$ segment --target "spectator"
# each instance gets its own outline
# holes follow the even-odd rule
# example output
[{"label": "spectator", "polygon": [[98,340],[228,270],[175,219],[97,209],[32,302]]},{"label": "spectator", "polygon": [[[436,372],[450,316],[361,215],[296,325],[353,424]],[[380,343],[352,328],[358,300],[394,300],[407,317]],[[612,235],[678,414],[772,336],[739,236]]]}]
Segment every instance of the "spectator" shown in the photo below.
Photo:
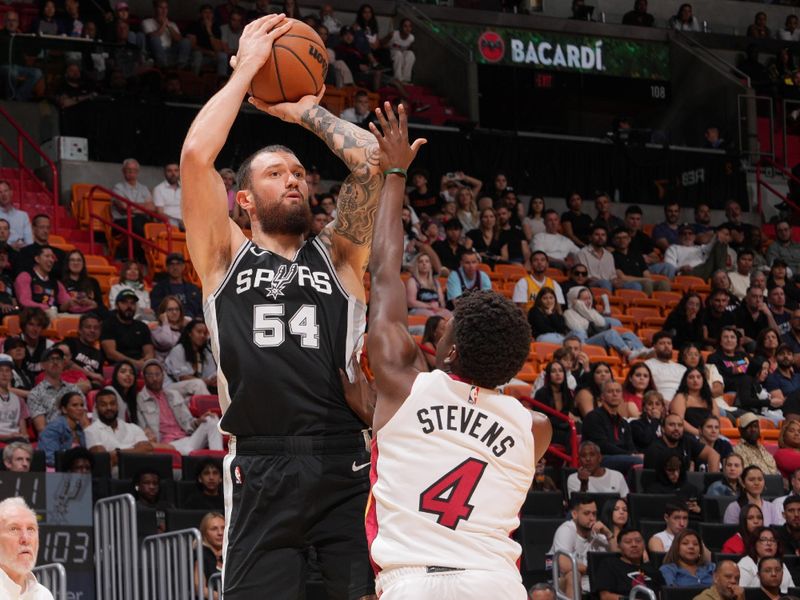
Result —
[{"label": "spectator", "polygon": [[[411,183],[413,188],[408,194],[410,206],[420,218],[424,218],[424,214],[432,218],[438,212],[440,212],[440,200],[438,194],[428,187],[428,175],[427,171],[421,170],[416,170],[411,175]],[[347,120],[344,115],[340,115],[341,118]]]},{"label": "spectator", "polygon": [[[370,107],[368,92],[363,90],[358,90],[353,98],[353,106],[344,109],[340,115],[341,120],[342,119],[358,125],[365,126],[366,122],[371,118],[372,114]],[[417,208],[412,201],[412,207]]]},{"label": "spectator", "polygon": [[169,353],[166,360],[166,370],[172,383],[168,387],[179,392],[186,398],[196,394],[207,395],[210,389],[215,394],[217,383],[217,366],[209,345],[209,332],[203,320],[195,320],[189,322],[184,328],[178,343]]},{"label": "spectator", "polygon": [[744,464],[749,466],[754,465],[759,467],[763,473],[772,474],[778,474],[778,470],[773,455],[759,442],[760,434],[760,428],[759,419],[754,413],[745,413],[739,417],[738,421],[741,438],[740,443],[735,447],[734,452],[742,457]]},{"label": "spectator", "polygon": [[51,420],[44,429],[40,430],[39,441],[39,448],[45,452],[47,465],[51,467],[55,465],[55,452],[64,451],[76,446],[86,447],[83,425],[87,422],[84,396],[78,391],[63,393],[59,399],[60,415]]},{"label": "spectator", "polygon": [[176,390],[164,389],[164,368],[156,358],[146,361],[143,369],[145,385],[137,396],[137,421],[147,434],[150,441],[154,444],[168,445],[184,455],[188,455],[191,451],[207,448],[214,450],[222,450],[222,435],[217,426],[219,422],[218,417],[210,411],[195,419],[191,414],[183,398]]},{"label": "spectator", "polygon": [[74,308],[73,312],[79,312],[83,314],[90,312],[101,314],[108,312],[103,300],[103,295],[97,279],[88,275],[85,258],[80,250],[75,249],[68,253],[63,263],[61,282],[73,301]]},{"label": "spectator", "polygon": [[33,241],[31,226],[28,214],[18,209],[13,206],[13,191],[9,182],[4,180],[0,180],[0,217],[9,224],[10,232],[7,242],[13,249],[18,250],[25,246],[30,245]]},{"label": "spectator", "polygon": [[748,504],[754,504],[761,509],[765,525],[770,526],[778,520],[780,514],[771,503],[762,497],[765,485],[764,474],[761,468],[753,464],[748,464],[747,459],[743,459],[744,464],[747,464],[742,474],[742,487],[737,500],[727,506],[723,518],[723,523],[734,524],[738,522],[740,513],[743,507]]},{"label": "spectator", "polygon": [[137,506],[154,511],[157,530],[161,533],[166,532],[166,511],[174,508],[174,505],[166,499],[161,498],[161,478],[158,472],[145,468],[137,473],[133,480],[133,490]]},{"label": "spectator", "polygon": [[[575,400],[575,404],[581,417],[585,418],[588,413],[598,408],[599,404],[598,401],[602,393],[602,389],[606,382],[615,380],[607,362],[600,361],[592,364],[588,372],[583,374],[578,385]],[[622,417],[621,410],[625,404],[621,404],[618,412]]]},{"label": "spectator", "polygon": [[613,233],[613,245],[615,249],[613,255],[617,286],[626,289],[637,289],[643,291],[650,297],[654,290],[667,291],[671,288],[669,282],[662,279],[653,280],[643,256],[639,253],[630,251],[631,235],[627,228],[619,227]]},{"label": "spectator", "polygon": [[622,387],[618,382],[608,381],[603,385],[601,399],[601,406],[587,414],[583,422],[582,440],[587,441],[592,441],[597,444],[604,455],[602,461],[603,466],[626,473],[634,465],[642,463],[642,456],[635,453],[629,424],[617,413],[622,402]]},{"label": "spectator", "polygon": [[[738,564],[741,574],[740,582],[743,588],[756,587],[760,585],[759,577],[765,564],[769,565],[770,561],[764,559],[775,559],[780,556],[780,546],[777,536],[767,525],[755,531],[746,550],[746,556],[739,560]],[[781,593],[787,593],[789,587],[794,587],[794,583],[786,566],[777,558],[779,565],[777,570],[779,585]]]},{"label": "spectator", "polygon": [[666,585],[678,587],[687,587],[711,584],[715,565],[707,560],[704,554],[702,541],[699,534],[689,529],[684,529],[677,534],[666,555],[660,568],[661,573]]},{"label": "spectator", "polygon": [[546,287],[553,291],[559,305],[564,305],[565,301],[561,286],[553,279],[546,275],[549,265],[548,256],[543,252],[538,250],[533,252],[530,258],[530,273],[515,284],[512,300],[526,312],[530,310],[540,290]]},{"label": "spectator", "polygon": [[412,262],[411,275],[405,282],[406,295],[409,314],[430,316],[439,315],[449,318],[451,313],[445,307],[445,300],[444,293],[438,280],[433,273],[431,259],[427,254],[419,254]]},{"label": "spectator", "polygon": [[411,83],[412,70],[415,62],[415,53],[411,48],[415,40],[412,30],[412,23],[410,19],[405,18],[400,21],[400,27],[387,36],[384,42],[389,48],[393,67],[394,78],[402,83]]},{"label": "spectator", "polygon": [[661,434],[661,422],[666,411],[663,396],[655,390],[651,390],[644,395],[643,402],[643,408],[641,416],[637,419],[631,421],[632,435],[636,449],[640,452],[644,452]]},{"label": "spectator", "polygon": [[475,202],[475,196],[471,188],[467,187],[461,187],[456,193],[455,199],[457,207],[456,216],[466,232],[470,231],[479,227],[480,221],[477,206]]},{"label": "spectator", "polygon": [[[591,228],[591,234],[589,242],[579,252],[577,258],[578,262],[586,266],[589,276],[588,285],[605,288],[610,292],[616,287],[631,287],[617,280],[617,275],[613,255],[604,249],[608,241],[608,231],[604,226],[595,224]],[[638,284],[637,289],[642,288]]]},{"label": "spectator", "polygon": [[[624,14],[622,21],[623,25],[629,25],[645,27],[653,27],[654,23],[654,17],[647,12],[647,0],[635,0],[633,10],[632,10]],[[602,598],[600,600],[606,600],[608,599]]]},{"label": "spectator", "polygon": [[533,237],[536,234],[545,232],[544,216],[545,208],[545,203],[543,198],[539,196],[535,196],[531,198],[527,215],[523,220],[522,225],[527,241],[532,245]]},{"label": "spectator", "polygon": [[144,431],[136,424],[128,423],[123,419],[119,419],[119,407],[116,394],[112,389],[106,388],[99,391],[95,397],[95,408],[98,418],[87,427],[85,432],[86,446],[90,451],[95,453],[106,452],[110,453],[111,466],[117,466],[120,453],[126,452],[135,453],[151,453],[153,448]]},{"label": "spectator", "polygon": [[[581,499],[573,501],[573,507],[571,511],[571,519],[563,523],[556,531],[550,553],[554,553],[560,551],[572,556],[576,559],[580,577],[582,592],[588,592],[590,588],[589,578],[587,572],[588,560],[587,556],[589,552],[603,552],[608,551],[609,543],[607,536],[612,532],[597,519],[597,508],[594,499]],[[559,587],[568,597],[574,597],[572,586],[572,562],[564,556],[559,556],[559,571],[561,576],[558,582]]]},{"label": "spectator", "polygon": [[588,271],[586,267],[579,263],[575,263],[569,271],[569,278],[561,284],[562,292],[565,296],[573,287],[580,286],[586,286],[588,278]]},{"label": "spectator", "polygon": [[748,355],[739,349],[740,334],[738,329],[732,326],[724,326],[720,334],[720,340],[718,349],[707,357],[707,363],[716,366],[724,381],[724,388],[725,392],[738,391],[746,374],[749,362]]},{"label": "spectator", "polygon": [[[39,548],[39,533],[38,518],[35,512],[29,508],[24,499],[20,497],[11,497],[0,502],[0,591],[5,598],[25,600],[54,600],[51,592],[38,582],[32,571],[36,564]],[[52,5],[52,0],[47,3]]]},{"label": "spectator", "polygon": [[143,33],[147,36],[148,48],[154,59],[157,67],[162,69],[175,66],[182,70],[188,65],[192,48],[191,41],[182,35],[176,23],[168,19],[169,6],[167,0],[153,0],[154,16],[143,20],[141,25]]},{"label": "spectator", "polygon": [[762,11],[758,11],[754,17],[754,23],[749,26],[746,33],[746,37],[758,39],[768,39],[772,37],[770,29],[766,26],[767,20],[767,15]]},{"label": "spectator", "polygon": [[650,482],[644,491],[649,494],[672,494],[676,500],[685,504],[689,512],[690,519],[698,520],[702,518],[701,508],[699,504],[700,492],[695,486],[686,481],[687,471],[678,452],[674,452],[661,456],[655,466],[655,481]]},{"label": "spectator", "polygon": [[681,457],[684,470],[689,470],[691,465],[700,461],[707,464],[709,472],[718,472],[720,468],[720,459],[716,451],[700,442],[693,436],[685,432],[684,421],[680,415],[674,414],[667,414],[664,420],[661,436],[655,440],[646,451],[644,457],[645,468],[653,468],[662,463],[666,457],[675,453]]},{"label": "spectator", "polygon": [[[118,295],[124,290],[128,290],[133,292],[137,299],[136,314],[135,312],[136,319],[150,321],[155,319],[155,314],[151,307],[151,298],[145,287],[144,276],[140,265],[135,261],[129,261],[124,263],[120,271],[120,281],[112,286],[109,293],[109,306],[116,306]],[[183,272],[182,268],[173,267],[174,270]],[[159,302],[152,302],[157,306]]]},{"label": "spectator", "polygon": [[722,330],[734,325],[735,317],[732,311],[727,310],[730,296],[729,292],[721,288],[716,288],[712,292],[707,301],[705,310],[702,317],[703,341],[703,345],[708,349],[716,349],[719,347]]},{"label": "spectator", "polygon": [[568,237],[559,233],[559,218],[557,212],[551,209],[547,209],[544,214],[545,232],[534,235],[532,251],[539,251],[543,252],[547,255],[551,265],[557,268],[564,268],[573,261],[580,251],[580,248]]},{"label": "spectator", "polygon": [[[800,468],[790,472],[787,478],[789,483],[789,493],[785,495],[775,498],[772,502],[779,516],[778,521],[772,526],[775,527],[784,525],[786,521],[784,515],[785,506],[784,504],[787,499],[792,496],[800,493]],[[790,419],[789,423],[794,419]]]},{"label": "spectator", "polygon": [[53,345],[53,342],[47,339],[42,335],[42,331],[49,326],[50,321],[46,313],[39,308],[29,308],[23,310],[20,316],[21,338],[25,345],[26,353],[24,368],[31,382],[43,368],[41,364],[45,350]]},{"label": "spectator", "polygon": [[[112,191],[116,194],[126,199],[134,205],[140,206],[148,211],[155,212],[155,208],[150,191],[146,186],[138,181],[140,166],[136,159],[128,158],[123,161],[122,165],[123,181],[115,184]],[[128,226],[127,214],[128,210],[128,205],[112,196],[111,209],[111,217],[117,225],[127,230]],[[144,225],[149,219],[146,214],[135,210],[135,206],[131,206],[131,217],[132,229],[137,235],[144,237]],[[166,0],[156,0],[158,6],[167,4]],[[154,19],[146,19],[143,23],[143,29],[149,21]],[[167,26],[162,23],[161,29]],[[109,303],[113,305],[113,300]]]},{"label": "spectator", "polygon": [[655,226],[651,234],[653,242],[663,253],[669,247],[679,243],[679,231],[680,205],[675,201],[668,201],[664,209],[665,221]]},{"label": "spectator", "polygon": [[12,377],[11,391],[25,400],[34,384],[26,368],[27,350],[25,342],[19,337],[7,337],[4,342],[3,346],[4,352],[12,358],[14,364],[13,368]]},{"label": "spectator", "polygon": [[595,199],[596,216],[593,222],[593,226],[599,225],[604,227],[608,233],[624,226],[623,220],[612,214],[610,209],[611,205],[611,200],[609,196],[606,192],[597,192]]},{"label": "spectator", "polygon": [[104,359],[102,349],[98,348],[101,328],[100,318],[95,313],[86,313],[79,319],[78,338],[72,337],[66,339],[75,366],[81,370],[89,380],[94,388],[99,388],[104,383],[103,369]]},{"label": "spectator", "polygon": [[612,532],[609,538],[609,548],[611,552],[619,552],[618,537],[620,532],[631,526],[628,504],[626,498],[619,498],[613,501],[605,501],[599,520]]},{"label": "spectator", "polygon": [[200,289],[192,283],[186,281],[184,275],[186,266],[184,256],[180,253],[172,253],[167,256],[166,267],[168,278],[156,284],[150,294],[152,305],[158,306],[166,296],[173,296],[179,299],[184,309],[185,314],[191,318],[199,318],[203,317],[202,296]]},{"label": "spectator", "polygon": [[549,583],[537,583],[529,589],[529,600],[557,600],[557,596],[554,587]]},{"label": "spectator", "polygon": [[137,399],[136,370],[134,364],[128,360],[122,360],[116,364],[112,373],[111,382],[106,388],[116,392],[120,414],[125,420],[133,421],[137,414]]},{"label": "spectator", "polygon": [[15,269],[16,274],[26,271],[30,271],[35,265],[35,258],[43,247],[48,247],[54,252],[56,259],[53,269],[55,273],[60,274],[64,271],[64,266],[66,254],[63,250],[51,246],[49,239],[51,224],[49,216],[45,214],[38,214],[32,218],[32,233],[33,239],[32,243],[20,249],[16,256]]},{"label": "spectator", "polygon": [[780,556],[766,556],[757,562],[758,574],[758,578],[760,585],[760,597],[766,600],[777,599],[781,597],[781,591],[782,581],[788,572]]},{"label": "spectator", "polygon": [[576,473],[572,473],[567,479],[568,494],[575,492],[604,493],[617,494],[623,498],[628,495],[628,487],[623,476],[620,472],[602,466],[602,456],[600,448],[593,441],[581,442],[579,453],[579,467]]},{"label": "spectator", "polygon": [[777,329],[767,328],[763,328],[759,333],[756,339],[754,351],[754,358],[757,357],[763,358],[768,367],[768,374],[777,370],[777,349],[779,345],[780,334]]},{"label": "spectator", "polygon": [[783,502],[783,516],[785,520],[784,525],[774,529],[781,544],[782,548],[784,554],[797,555],[800,550],[800,496],[792,494]]},{"label": "spectator", "polygon": [[704,315],[702,299],[698,293],[689,291],[685,294],[668,316],[662,328],[673,336],[673,346],[680,349],[689,343],[702,344],[703,340],[703,329]]},{"label": "spectator", "polygon": [[6,354],[0,354],[0,441],[7,444],[14,441],[28,441],[27,419],[29,415],[27,405],[24,400],[10,390],[12,380],[14,363],[12,358]]},{"label": "spectator", "polygon": [[[551,361],[544,370],[544,385],[535,392],[534,399],[566,416],[573,412],[573,394],[568,385],[564,367],[559,362]],[[548,414],[553,431],[552,442],[567,448],[569,443],[570,429],[569,424],[565,421]]]},{"label": "spectator", "polygon": [[85,77],[79,64],[72,63],[67,65],[61,84],[57,89],[55,93],[55,102],[62,109],[69,108],[96,97],[97,96],[94,83],[90,78]]},{"label": "spectator", "polygon": [[[718,416],[713,414],[708,414],[701,424],[699,440],[709,447],[716,451],[722,461],[733,452],[733,448],[729,441],[720,435],[720,420]],[[702,471],[707,471],[708,467],[705,463],[701,463],[695,467]]]},{"label": "spectator", "polygon": [[653,535],[648,542],[648,549],[652,552],[668,552],[672,546],[676,536],[686,528],[688,524],[688,509],[684,504],[673,502],[666,504],[664,513],[665,529]]},{"label": "spectator", "polygon": [[54,0],[46,0],[41,5],[41,9],[39,17],[33,24],[32,29],[32,33],[43,35],[49,35],[53,36],[60,35],[66,35],[62,22],[56,18],[56,8]]},{"label": "spectator", "polygon": [[753,225],[746,223],[741,219],[742,213],[742,208],[738,201],[731,199],[726,202],[725,214],[728,221],[722,225],[730,230],[732,239],[731,244],[737,252],[752,238]]},{"label": "spectator", "polygon": [[539,290],[532,308],[528,313],[528,319],[534,339],[539,342],[562,343],[567,332],[566,325],[554,291],[548,287],[544,287]]},{"label": "spectator", "polygon": [[665,254],[665,261],[675,267],[679,273],[695,276],[707,280],[715,271],[726,267],[728,258],[728,244],[730,237],[730,230],[723,226],[718,227],[714,239],[707,244],[700,246],[695,245],[695,233],[690,224],[686,223],[679,227],[679,244],[673,244],[668,247]]},{"label": "spectator", "polygon": [[131,360],[135,367],[141,369],[146,361],[154,357],[154,351],[149,328],[141,322],[133,319],[136,312],[137,295],[131,290],[123,290],[116,296],[116,309],[110,312],[103,324],[100,338],[102,351],[109,362],[114,363],[126,359]]},{"label": "spectator", "polygon": [[6,469],[11,472],[29,472],[31,467],[33,452],[33,448],[29,443],[17,441],[8,444],[4,447],[2,452],[3,456],[3,462]]},{"label": "spectator", "polygon": [[[800,243],[792,241],[792,229],[790,223],[785,219],[779,219],[775,225],[775,235],[776,239],[771,243],[766,252],[766,260],[769,265],[773,265],[775,260],[779,258],[784,261],[794,274],[800,273]],[[800,30],[796,30],[799,36]]]},{"label": "spectator", "polygon": [[645,548],[644,539],[641,532],[637,529],[626,528],[619,532],[618,537],[620,556],[615,556],[605,561],[592,588],[599,590],[600,600],[616,600],[621,597],[628,597],[633,587],[639,585],[646,587],[658,593],[664,581],[661,573],[645,560]]},{"label": "spectator", "polygon": [[800,353],[800,307],[799,307],[793,311],[790,321],[791,329],[788,333],[783,336],[781,341],[790,347],[795,356],[795,364],[798,365],[798,353]]},{"label": "spectator", "polygon": [[656,249],[652,239],[642,231],[642,209],[636,205],[631,205],[626,209],[625,216],[625,224],[631,235],[631,240],[629,248],[630,252],[642,255],[649,271],[654,274],[664,275],[671,279],[675,276],[676,270],[674,266],[662,261],[661,255]]},{"label": "spectator", "polygon": [[228,73],[228,56],[221,38],[222,36],[219,24],[215,23],[213,9],[209,4],[200,5],[198,20],[189,27],[186,38],[191,42],[192,52],[192,68],[195,75],[199,75],[203,66],[207,64],[214,67],[217,77],[226,77]]},{"label": "spectator", "polygon": [[521,225],[517,224],[518,219],[513,218],[515,217],[510,208],[506,206],[499,206],[496,212],[499,230],[499,239],[501,246],[501,256],[504,261],[516,264],[529,265],[530,257],[531,252],[522,229]]},{"label": "spectator", "polygon": [[[711,224],[711,211],[710,206],[706,203],[702,202],[696,205],[694,213],[695,221],[692,225],[696,235],[696,243],[701,244],[705,244],[711,241],[715,230]],[[717,128],[707,128],[707,134],[712,129],[718,132]]]},{"label": "spectator", "polygon": [[83,474],[92,475],[94,466],[94,458],[86,448],[76,447],[64,452],[62,459],[62,467],[61,471],[67,473]]},{"label": "spectator", "polygon": [[[611,327],[622,325],[616,319],[605,317],[593,308],[593,297],[591,292],[588,288],[577,286],[570,289],[567,295],[567,302],[568,308],[563,315],[568,329],[579,336],[585,344],[602,345],[607,349],[614,348],[629,362],[642,355],[650,352],[633,333],[628,331],[620,333]],[[589,337],[590,330],[599,332]]]},{"label": "spectator", "polygon": [[[64,351],[58,347],[53,346],[45,351],[42,361],[45,376],[42,382],[35,386],[31,391],[27,399],[28,406],[33,425],[37,433],[41,433],[45,427],[59,416],[61,399],[68,394],[76,393],[83,398],[79,388],[75,384],[65,383],[62,379],[64,368]],[[82,426],[89,426],[84,411]]]},{"label": "spectator", "polygon": [[723,475],[723,479],[713,482],[708,488],[705,495],[712,496],[739,496],[742,490],[741,481],[741,477],[744,467],[743,459],[737,454],[733,453],[722,459],[723,466],[722,471]]},{"label": "spectator", "polygon": [[239,41],[243,32],[244,24],[244,13],[241,9],[237,8],[231,12],[227,23],[221,24],[220,31],[222,44],[227,56],[229,57],[238,53]]},{"label": "spectator", "polygon": [[161,360],[165,360],[170,351],[179,341],[184,326],[192,319],[184,314],[183,305],[176,296],[167,296],[159,303],[157,311],[158,326],[152,330],[152,340],[156,353],[156,357]]},{"label": "spectator", "polygon": [[197,488],[188,495],[183,504],[183,508],[197,510],[202,509],[224,511],[224,502],[222,484],[222,470],[218,460],[208,458],[198,464],[195,474]]},{"label": "spectator", "polygon": [[695,32],[700,32],[702,29],[698,20],[693,14],[692,5],[687,3],[685,3],[680,5],[678,13],[670,18],[668,23],[669,27],[680,31]]},{"label": "spectator", "polygon": [[686,369],[670,406],[670,412],[684,418],[684,430],[696,437],[700,436],[702,425],[708,416],[713,415],[719,416],[719,407],[713,402],[710,388],[703,370],[697,367],[691,367]]},{"label": "spectator", "polygon": [[793,481],[794,475],[800,468],[800,420],[796,417],[789,417],[782,424],[778,439],[778,443],[779,449],[775,452],[774,456],[778,469],[785,478]]},{"label": "spectator", "polygon": [[732,286],[731,291],[739,300],[743,300],[747,292],[747,289],[750,285],[751,275],[753,271],[753,261],[754,255],[752,250],[745,248],[737,253],[737,270],[729,272],[729,278]]},{"label": "spectator", "polygon": [[13,9],[5,13],[4,25],[0,32],[0,79],[8,84],[8,100],[28,101],[34,96],[37,86],[42,79],[42,71],[37,68],[28,66],[27,55],[24,50],[16,48],[11,42],[17,34],[21,34],[19,14]]},{"label": "spectator", "polygon": [[742,555],[745,554],[745,549],[751,545],[755,532],[763,527],[763,514],[759,506],[752,504],[748,504],[741,508],[739,519],[739,528],[736,534],[732,536],[723,544],[722,553]]},{"label": "spectator", "polygon": [[[72,362],[72,357],[69,345],[65,342],[59,342],[51,346],[60,350],[64,355],[64,369],[61,378],[65,383],[75,384],[84,395],[91,389],[91,385],[87,377],[83,371],[75,366]],[[44,380],[45,373],[39,373],[35,380],[36,385]]]},{"label": "spectator", "polygon": [[652,336],[652,345],[656,356],[645,361],[651,373],[655,387],[663,396],[667,403],[671,402],[685,373],[686,367],[672,360],[673,346],[671,335],[665,331],[660,331]]},{"label": "spectator", "polygon": [[744,591],[739,584],[740,575],[738,566],[732,560],[722,560],[717,567],[713,580],[713,585],[694,598],[694,600],[744,600],[745,596]]},{"label": "spectator", "polygon": [[[582,213],[582,198],[578,192],[572,192],[567,198],[566,202],[568,210],[561,215],[561,229],[563,230],[564,236],[571,240],[576,247],[580,248],[589,242],[591,234],[592,219],[588,214]],[[554,233],[550,231],[550,227],[547,232]]]},{"label": "spectator", "polygon": [[476,289],[491,289],[491,282],[487,274],[482,272],[478,267],[480,263],[478,254],[473,250],[466,250],[461,254],[460,267],[452,272],[448,275],[447,288],[448,309],[451,307],[453,302],[464,293]]},{"label": "spectator", "polygon": [[625,404],[625,412],[631,418],[638,418],[642,410],[642,402],[647,392],[655,389],[651,373],[646,364],[642,363],[638,363],[630,368],[623,384],[623,397]]},{"label": "spectator", "polygon": [[[791,327],[790,321],[791,317],[791,313],[786,307],[786,295],[783,287],[775,286],[768,290],[766,305],[776,324],[779,337],[784,335],[790,331]],[[777,262],[781,262],[779,258]]]},{"label": "spectator", "polygon": [[16,278],[14,284],[15,295],[21,306],[31,308],[39,308],[54,314],[58,312],[79,312],[88,310],[71,297],[64,286],[53,273],[56,257],[54,250],[47,245],[37,249],[33,268],[29,271],[22,272]]},{"label": "spectator", "polygon": [[480,224],[479,228],[466,233],[466,237],[472,241],[472,250],[476,252],[480,255],[482,261],[491,267],[497,262],[501,260],[507,262],[508,258],[508,249],[503,244],[500,238],[500,230],[497,221],[497,215],[493,208],[486,208],[480,212]]},{"label": "spectator", "polygon": [[172,226],[178,227],[183,231],[183,225],[181,207],[181,190],[179,165],[176,163],[167,163],[164,168],[165,179],[153,188],[153,202],[156,212],[167,218]]},{"label": "spectator", "polygon": [[[204,596],[212,600],[220,600],[216,591],[213,596],[208,595],[208,590],[207,586],[209,578],[213,575],[222,572],[224,556],[223,551],[223,544],[225,537],[225,520],[223,515],[218,512],[209,512],[202,519],[199,527],[202,539],[203,569],[205,580],[203,584]],[[197,571],[195,577],[195,587],[200,588]]]},{"label": "spectator", "polygon": [[798,17],[794,14],[788,14],[785,20],[785,24],[783,29],[778,30],[777,37],[780,40],[792,42],[796,42],[800,41],[800,29],[798,29]]}]

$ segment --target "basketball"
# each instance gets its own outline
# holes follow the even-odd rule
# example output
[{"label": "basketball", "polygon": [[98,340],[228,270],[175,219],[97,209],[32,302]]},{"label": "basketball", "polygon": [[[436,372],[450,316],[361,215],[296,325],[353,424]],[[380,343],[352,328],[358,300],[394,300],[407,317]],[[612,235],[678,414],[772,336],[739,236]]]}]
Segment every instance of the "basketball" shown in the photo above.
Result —
[{"label": "basketball", "polygon": [[275,41],[270,58],[251,81],[251,95],[269,104],[298,101],[304,96],[319,93],[324,83],[328,66],[326,48],[316,31],[305,23],[294,19],[286,19],[293,24],[287,32]]}]

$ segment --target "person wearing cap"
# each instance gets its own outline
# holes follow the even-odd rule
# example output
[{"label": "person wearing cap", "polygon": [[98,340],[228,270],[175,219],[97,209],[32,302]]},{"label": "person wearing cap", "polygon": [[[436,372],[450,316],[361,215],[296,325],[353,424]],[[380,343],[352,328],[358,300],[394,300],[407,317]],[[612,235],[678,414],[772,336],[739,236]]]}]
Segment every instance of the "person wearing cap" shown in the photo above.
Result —
[{"label": "person wearing cap", "polygon": [[13,375],[14,363],[12,358],[6,354],[0,354],[0,442],[8,443],[14,441],[28,441],[27,419],[29,415],[27,405],[24,400],[10,390]]},{"label": "person wearing cap", "polygon": [[137,396],[137,422],[144,430],[148,438],[156,447],[166,445],[170,446],[183,455],[188,455],[192,451],[207,448],[213,450],[223,450],[222,435],[218,427],[219,419],[215,413],[209,411],[197,418],[192,416],[183,397],[176,390],[164,388],[165,371],[162,362],[156,359],[151,359],[145,362],[143,370],[145,385]]},{"label": "person wearing cap", "polygon": [[745,467],[753,465],[757,466],[762,470],[764,474],[779,474],[780,472],[777,467],[774,457],[759,441],[760,435],[760,425],[758,416],[748,412],[739,417],[738,424],[741,438],[740,443],[734,447],[734,453],[740,456]]},{"label": "person wearing cap", "polygon": [[141,369],[146,361],[154,357],[154,349],[149,328],[143,322],[135,320],[136,308],[138,297],[134,291],[124,288],[117,296],[115,300],[116,307],[109,315],[103,323],[100,338],[101,348],[108,362],[115,363],[122,360],[130,360],[137,369]]},{"label": "person wearing cap", "polygon": [[695,245],[695,239],[696,235],[691,224],[685,223],[678,227],[679,242],[668,247],[665,253],[665,262],[677,268],[679,273],[696,276],[708,280],[714,271],[725,268],[727,264],[728,252],[728,244],[730,240],[730,230],[722,226],[718,228],[712,241],[702,246]]},{"label": "person wearing cap", "polygon": [[180,253],[170,253],[166,259],[166,266],[167,278],[160,281],[155,285],[150,293],[151,302],[153,306],[160,306],[161,301],[168,296],[175,296],[181,301],[186,315],[191,318],[203,318],[202,301],[202,294],[199,287],[185,280],[184,275],[186,266],[184,256]]},{"label": "person wearing cap", "polygon": [[768,265],[773,266],[775,259],[782,259],[793,273],[800,273],[800,243],[796,242],[792,240],[792,229],[791,225],[787,219],[779,219],[775,225],[775,239],[767,249],[765,257]]},{"label": "person wearing cap", "polygon": [[[55,345],[46,350],[43,357],[44,380],[33,388],[27,398],[28,407],[35,430],[40,434],[47,425],[59,416],[59,402],[63,396],[75,392],[83,396],[78,386],[63,381],[62,376],[65,366],[65,356],[63,350]],[[89,423],[84,413],[82,424],[87,427]]]},{"label": "person wearing cap", "polygon": [[182,213],[181,208],[181,195],[180,172],[178,163],[173,162],[165,165],[164,170],[165,179],[153,188],[153,201],[156,211],[167,218],[172,226],[183,229]]}]

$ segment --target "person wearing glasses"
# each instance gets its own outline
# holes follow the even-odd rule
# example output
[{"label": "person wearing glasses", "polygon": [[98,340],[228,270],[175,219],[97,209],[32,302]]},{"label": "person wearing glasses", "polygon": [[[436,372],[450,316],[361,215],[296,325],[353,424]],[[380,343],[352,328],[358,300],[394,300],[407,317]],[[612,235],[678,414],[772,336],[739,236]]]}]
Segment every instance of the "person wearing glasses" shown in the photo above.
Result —
[{"label": "person wearing glasses", "polygon": [[[775,533],[767,526],[757,529],[746,549],[746,554],[738,563],[740,571],[740,585],[745,588],[752,587],[760,588],[759,571],[758,566],[763,559],[782,555],[782,550]],[[785,594],[790,587],[794,587],[793,579],[787,567],[783,564],[780,591]]]},{"label": "person wearing glasses", "polygon": [[561,288],[564,295],[566,295],[572,287],[579,286],[583,287],[588,286],[588,270],[586,266],[577,262],[569,271],[569,277],[565,282],[561,283]]}]

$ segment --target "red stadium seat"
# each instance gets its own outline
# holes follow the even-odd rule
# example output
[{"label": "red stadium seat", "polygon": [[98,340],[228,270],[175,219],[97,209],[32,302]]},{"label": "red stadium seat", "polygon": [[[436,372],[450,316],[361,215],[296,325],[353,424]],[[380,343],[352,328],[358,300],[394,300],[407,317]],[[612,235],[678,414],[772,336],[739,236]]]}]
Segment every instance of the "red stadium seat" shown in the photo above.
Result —
[{"label": "red stadium seat", "polygon": [[217,395],[193,395],[189,402],[189,409],[193,416],[198,417],[209,411],[221,416],[221,409],[219,403],[219,399]]}]

